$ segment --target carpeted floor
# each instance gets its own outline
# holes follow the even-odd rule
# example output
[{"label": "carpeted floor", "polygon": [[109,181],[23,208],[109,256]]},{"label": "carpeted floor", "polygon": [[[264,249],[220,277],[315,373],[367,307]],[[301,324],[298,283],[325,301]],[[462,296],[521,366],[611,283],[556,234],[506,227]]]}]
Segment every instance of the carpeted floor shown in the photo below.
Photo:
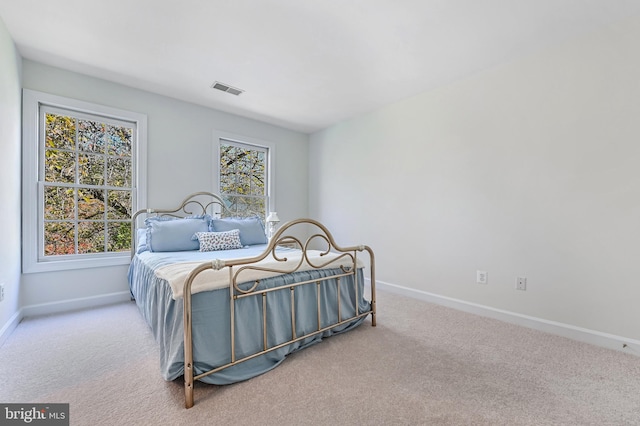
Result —
[{"label": "carpeted floor", "polygon": [[195,390],[196,406],[184,410],[182,382],[164,382],[159,374],[158,347],[133,302],[72,313],[24,320],[0,349],[0,402],[69,402],[71,425],[431,425],[640,425],[640,358],[392,294],[378,292],[378,327],[371,327],[369,320],[353,331],[326,339],[321,343],[291,356],[277,369],[243,383],[220,387],[198,383]]}]

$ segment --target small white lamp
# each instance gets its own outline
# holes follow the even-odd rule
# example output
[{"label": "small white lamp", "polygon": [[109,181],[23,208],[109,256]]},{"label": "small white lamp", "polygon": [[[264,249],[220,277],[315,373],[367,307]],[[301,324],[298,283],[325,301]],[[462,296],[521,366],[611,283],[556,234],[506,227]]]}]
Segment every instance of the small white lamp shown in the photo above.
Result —
[{"label": "small white lamp", "polygon": [[267,231],[267,236],[269,240],[271,239],[273,235],[275,230],[276,224],[280,222],[280,220],[277,214],[277,212],[270,212],[266,220],[268,228]]}]

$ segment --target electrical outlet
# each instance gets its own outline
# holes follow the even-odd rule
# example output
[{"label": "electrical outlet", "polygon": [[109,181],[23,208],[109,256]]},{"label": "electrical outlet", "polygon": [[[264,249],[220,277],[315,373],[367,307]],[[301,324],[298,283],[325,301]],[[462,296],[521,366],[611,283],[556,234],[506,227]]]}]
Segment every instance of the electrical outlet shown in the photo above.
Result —
[{"label": "electrical outlet", "polygon": [[488,273],[485,271],[477,270],[477,275],[476,280],[478,284],[487,284],[488,282]]},{"label": "electrical outlet", "polygon": [[516,286],[514,287],[518,290],[526,291],[526,287],[527,281],[526,277],[517,277],[516,282]]},{"label": "electrical outlet", "polygon": [[4,293],[5,283],[0,283],[0,301],[1,303],[4,299]]}]

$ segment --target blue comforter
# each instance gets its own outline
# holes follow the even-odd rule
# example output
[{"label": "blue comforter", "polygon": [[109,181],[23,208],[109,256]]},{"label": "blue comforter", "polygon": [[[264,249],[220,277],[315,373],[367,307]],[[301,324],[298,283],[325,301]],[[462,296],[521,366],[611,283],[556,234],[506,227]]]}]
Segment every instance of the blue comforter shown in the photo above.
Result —
[{"label": "blue comforter", "polygon": [[[154,273],[155,269],[173,262],[209,261],[213,259],[227,259],[256,256],[262,252],[267,245],[257,245],[237,250],[209,252],[192,251],[155,253],[145,252],[136,255],[131,262],[128,276],[131,293],[160,346],[161,375],[167,380],[173,380],[184,374],[183,298],[174,300],[170,286],[165,280],[157,278]],[[229,288],[195,293],[192,300],[194,371],[197,375],[231,361],[230,343]],[[364,322],[363,318],[294,343],[202,378],[203,383],[227,384],[245,380],[271,370],[281,363],[288,354],[318,342],[333,334],[349,330]],[[260,296],[238,300],[236,304],[236,359],[262,351],[262,301]],[[267,293],[267,346],[272,347],[290,340],[292,334],[291,321],[290,294],[288,290]],[[298,286],[295,291],[296,317],[296,335],[300,336],[318,330],[316,284]],[[337,322],[338,315],[336,306],[337,292],[336,279],[331,279],[321,284],[321,328]],[[267,288],[334,275],[343,271],[334,269],[324,269],[298,272],[265,279],[261,281],[259,288]],[[341,318],[348,318],[355,314],[356,295],[353,276],[340,278]],[[358,272],[358,302],[359,312],[370,311],[370,304],[364,297],[364,278],[361,268]]]}]

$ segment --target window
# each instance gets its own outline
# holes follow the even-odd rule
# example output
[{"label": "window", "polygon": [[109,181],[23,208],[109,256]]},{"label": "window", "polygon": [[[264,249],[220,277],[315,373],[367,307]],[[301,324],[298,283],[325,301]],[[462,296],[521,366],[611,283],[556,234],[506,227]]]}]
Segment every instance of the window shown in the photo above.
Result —
[{"label": "window", "polygon": [[270,198],[269,173],[270,158],[273,148],[238,141],[224,138],[219,138],[219,191],[232,215],[242,217],[257,215],[264,221],[268,210],[273,206],[273,202]]},{"label": "window", "polygon": [[24,224],[24,270],[27,272],[120,264],[128,263],[131,240],[130,222],[132,214],[141,202],[140,177],[144,175],[143,154],[146,143],[146,119],[144,115],[123,111],[41,93],[25,90],[24,95]]}]

